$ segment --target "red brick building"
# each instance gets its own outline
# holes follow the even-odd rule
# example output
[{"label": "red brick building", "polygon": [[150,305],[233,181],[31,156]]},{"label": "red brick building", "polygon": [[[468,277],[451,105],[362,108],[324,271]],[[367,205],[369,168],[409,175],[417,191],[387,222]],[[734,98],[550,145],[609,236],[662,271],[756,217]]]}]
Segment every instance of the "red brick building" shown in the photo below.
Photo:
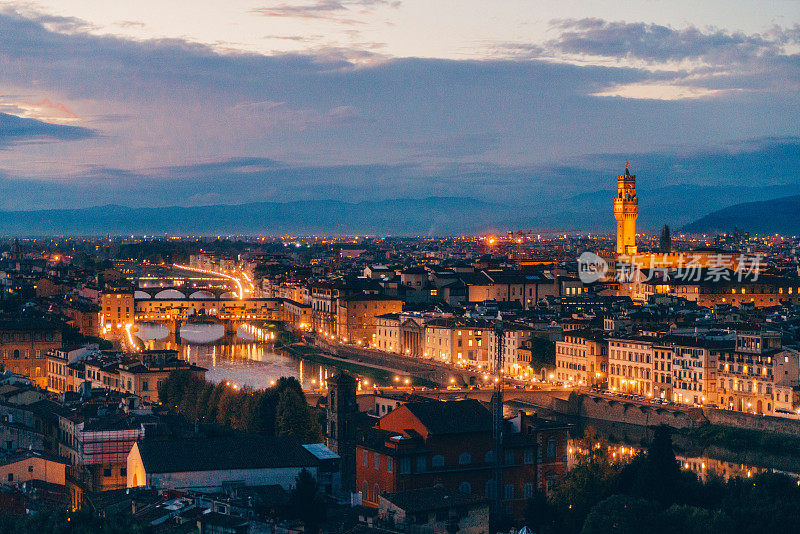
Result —
[{"label": "red brick building", "polygon": [[[472,495],[493,498],[496,490],[494,475],[496,463],[492,433],[492,414],[477,400],[409,402],[381,418],[376,426],[364,433],[356,447],[356,486],[366,506],[376,506],[379,495],[386,492],[393,493],[422,488],[440,486]],[[566,471],[568,426],[529,416],[520,415],[507,421],[503,449],[501,494],[504,514],[513,519],[521,518],[526,501],[538,487],[545,489]]]}]

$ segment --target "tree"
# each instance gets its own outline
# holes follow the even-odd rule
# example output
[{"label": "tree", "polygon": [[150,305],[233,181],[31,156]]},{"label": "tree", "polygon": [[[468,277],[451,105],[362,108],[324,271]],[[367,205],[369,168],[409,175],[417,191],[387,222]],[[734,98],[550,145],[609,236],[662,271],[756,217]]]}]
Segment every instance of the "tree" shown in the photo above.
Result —
[{"label": "tree", "polygon": [[287,388],[280,394],[276,411],[275,432],[276,436],[292,436],[304,443],[312,443],[321,441],[321,432],[318,424],[312,416],[304,396],[291,388]]},{"label": "tree", "polygon": [[594,506],[588,515],[581,531],[582,534],[641,534],[645,532],[653,532],[659,524],[659,514],[657,506],[650,501],[625,495],[613,495]]},{"label": "tree", "polygon": [[326,518],[326,508],[325,503],[319,494],[316,481],[312,475],[304,468],[296,478],[295,488],[292,493],[291,506],[293,515],[304,523],[306,532],[310,534],[314,534],[318,533],[322,524]]},{"label": "tree", "polygon": [[543,367],[555,367],[555,343],[544,337],[534,337],[531,341],[531,349],[532,357],[531,366],[535,369]]},{"label": "tree", "polygon": [[527,500],[524,512],[525,524],[538,534],[547,534],[556,532],[556,520],[557,518],[555,510],[548,500],[546,495],[540,491],[536,491],[532,497]]},{"label": "tree", "polygon": [[656,500],[665,505],[669,505],[678,502],[684,502],[689,485],[689,478],[693,474],[689,473],[684,476],[673,451],[671,435],[671,429],[663,424],[655,429],[652,441],[642,462],[632,463],[629,469],[633,471],[633,490],[636,495]]},{"label": "tree", "polygon": [[662,524],[668,525],[671,532],[679,532],[683,534],[703,534],[711,532],[736,532],[736,526],[731,519],[724,512],[716,510],[710,510],[693,506],[681,505],[673,505],[662,513]]},{"label": "tree", "polygon": [[671,239],[670,230],[669,226],[665,224],[662,230],[659,243],[659,252],[664,253],[671,253]]},{"label": "tree", "polygon": [[617,485],[616,479],[619,474],[619,467],[614,464],[593,462],[583,465],[579,465],[574,468],[559,482],[552,496],[552,502],[557,512],[561,532],[579,532],[590,510],[600,501],[612,494]]}]

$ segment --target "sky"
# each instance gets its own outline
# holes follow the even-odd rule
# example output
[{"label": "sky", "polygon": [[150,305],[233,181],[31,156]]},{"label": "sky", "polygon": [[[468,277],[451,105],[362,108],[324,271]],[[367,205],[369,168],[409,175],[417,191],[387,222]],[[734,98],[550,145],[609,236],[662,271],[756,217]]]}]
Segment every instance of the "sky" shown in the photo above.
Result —
[{"label": "sky", "polygon": [[[451,0],[220,0],[111,2],[83,0],[46,0],[29,2],[0,2],[0,193],[0,210],[82,207],[112,203],[133,206],[197,205],[314,199],[363,200],[441,196],[469,196],[519,206],[568,208],[611,189],[627,160],[639,178],[640,196],[674,204],[674,215],[662,210],[657,217],[679,223],[736,201],[735,188],[747,187],[748,198],[761,199],[797,193],[800,181],[800,1],[617,1]],[[685,204],[675,197],[675,188],[697,197]]]}]

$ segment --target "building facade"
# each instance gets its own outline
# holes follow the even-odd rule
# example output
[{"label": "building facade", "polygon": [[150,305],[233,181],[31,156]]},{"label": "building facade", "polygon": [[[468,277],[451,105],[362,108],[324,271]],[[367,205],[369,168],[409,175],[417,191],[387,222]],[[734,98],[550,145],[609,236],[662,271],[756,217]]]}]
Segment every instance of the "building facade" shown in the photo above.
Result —
[{"label": "building facade", "polygon": [[608,381],[608,342],[602,334],[587,330],[565,332],[563,341],[556,341],[556,380],[573,385],[582,386],[600,386]]}]

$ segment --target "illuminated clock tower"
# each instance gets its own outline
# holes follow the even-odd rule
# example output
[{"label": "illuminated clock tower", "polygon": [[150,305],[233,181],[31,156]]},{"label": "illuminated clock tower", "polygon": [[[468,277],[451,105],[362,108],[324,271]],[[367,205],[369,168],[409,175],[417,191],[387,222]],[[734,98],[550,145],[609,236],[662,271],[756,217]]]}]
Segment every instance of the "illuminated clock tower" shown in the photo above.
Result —
[{"label": "illuminated clock tower", "polygon": [[635,189],[635,175],[629,174],[627,162],[626,164],[625,173],[618,176],[618,194],[614,201],[614,215],[617,222],[617,238],[616,251],[617,255],[631,255],[636,254],[637,250],[635,239],[636,233],[635,226],[638,215],[638,200]]}]

